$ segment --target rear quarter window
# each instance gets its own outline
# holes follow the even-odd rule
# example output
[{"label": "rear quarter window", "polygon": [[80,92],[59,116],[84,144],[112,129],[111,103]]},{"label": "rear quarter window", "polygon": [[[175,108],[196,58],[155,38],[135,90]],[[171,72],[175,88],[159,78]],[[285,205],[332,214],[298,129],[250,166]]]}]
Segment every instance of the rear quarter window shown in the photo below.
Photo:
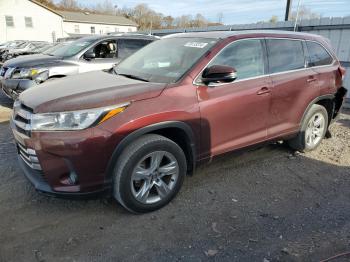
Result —
[{"label": "rear quarter window", "polygon": [[298,40],[280,39],[269,39],[266,40],[268,52],[269,64],[269,69],[270,73],[275,73],[293,70],[305,68],[305,60],[303,48],[302,41]]},{"label": "rear quarter window", "polygon": [[151,42],[152,41],[142,40],[126,39],[122,39],[118,41],[118,57],[122,59],[123,59],[131,55],[137,51]]},{"label": "rear quarter window", "polygon": [[332,64],[333,60],[332,56],[331,56],[323,46],[315,42],[306,41],[306,43],[308,50],[309,55],[308,62],[308,66],[311,67],[317,66],[328,65]]}]

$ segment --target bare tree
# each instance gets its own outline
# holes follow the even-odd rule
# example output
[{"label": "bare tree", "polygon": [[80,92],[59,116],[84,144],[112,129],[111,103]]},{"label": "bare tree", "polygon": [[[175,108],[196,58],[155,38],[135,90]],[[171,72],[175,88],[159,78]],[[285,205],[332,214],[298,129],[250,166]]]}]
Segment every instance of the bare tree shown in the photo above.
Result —
[{"label": "bare tree", "polygon": [[62,8],[60,9],[69,10],[80,10],[81,8],[77,2],[76,0],[62,0],[58,3],[58,7]]},{"label": "bare tree", "polygon": [[106,0],[102,3],[97,4],[94,8],[94,12],[95,11],[99,13],[108,14],[112,15],[116,14],[115,7],[115,6],[111,0]]},{"label": "bare tree", "polygon": [[125,7],[121,8],[114,4],[112,0],[104,0],[104,2],[96,4],[91,7],[82,6],[75,0],[61,0],[55,5],[52,0],[37,0],[37,1],[54,9],[74,11],[87,11],[93,13],[97,13],[124,16],[136,22],[139,26],[139,30],[144,30],[146,31],[154,29],[167,28],[173,28],[178,27],[182,28],[195,27],[202,27],[210,25],[216,25],[219,23],[210,23],[203,15],[198,13],[194,18],[190,15],[183,15],[175,18],[171,16],[165,16],[161,13],[156,12],[146,4],[139,4],[132,8]]},{"label": "bare tree", "polygon": [[191,22],[192,27],[202,27],[208,24],[208,22],[205,17],[201,14],[197,13],[199,14],[196,14],[195,18],[192,22],[192,24]]},{"label": "bare tree", "polygon": [[[298,20],[309,19],[319,18],[322,16],[318,13],[314,12],[312,12],[312,10],[304,6],[300,6],[299,11],[299,16]],[[295,21],[297,15],[297,11],[293,11],[290,16],[290,20],[291,20]]]},{"label": "bare tree", "polygon": [[163,18],[163,27],[168,28],[172,28],[174,25],[174,21],[175,19],[171,16],[166,16],[164,17]]},{"label": "bare tree", "polygon": [[269,22],[274,24],[278,22],[278,16],[274,15],[269,19]]},{"label": "bare tree", "polygon": [[56,7],[54,3],[50,0],[38,0],[36,1],[50,8],[55,9]]}]

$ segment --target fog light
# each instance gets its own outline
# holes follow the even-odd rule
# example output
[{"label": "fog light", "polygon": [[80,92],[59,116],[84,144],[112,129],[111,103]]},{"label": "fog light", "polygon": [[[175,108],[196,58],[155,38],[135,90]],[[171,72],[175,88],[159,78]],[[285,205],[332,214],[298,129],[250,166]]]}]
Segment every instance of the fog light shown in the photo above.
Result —
[{"label": "fog light", "polygon": [[76,173],[75,172],[71,172],[69,176],[69,180],[70,184],[74,185],[78,183],[78,177]]}]

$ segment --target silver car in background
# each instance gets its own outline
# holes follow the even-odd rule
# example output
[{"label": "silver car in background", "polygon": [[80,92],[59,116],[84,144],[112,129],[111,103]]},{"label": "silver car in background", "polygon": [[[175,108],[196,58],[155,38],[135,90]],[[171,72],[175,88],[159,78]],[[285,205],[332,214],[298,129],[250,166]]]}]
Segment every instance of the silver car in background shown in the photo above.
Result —
[{"label": "silver car in background", "polygon": [[67,44],[63,44],[58,48],[50,49],[42,54],[29,55],[8,60],[0,70],[0,79],[3,92],[12,99],[16,99],[21,92],[29,88],[40,84],[46,81],[86,72],[98,70],[110,70],[122,60],[151,42],[159,39],[153,36],[136,34],[118,34],[120,35],[96,36],[85,37]]}]

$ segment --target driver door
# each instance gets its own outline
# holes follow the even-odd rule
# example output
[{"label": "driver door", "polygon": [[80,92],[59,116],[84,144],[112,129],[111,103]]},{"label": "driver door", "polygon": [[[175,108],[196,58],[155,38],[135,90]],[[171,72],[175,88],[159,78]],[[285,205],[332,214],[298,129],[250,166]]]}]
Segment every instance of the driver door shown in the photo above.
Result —
[{"label": "driver door", "polygon": [[111,39],[107,40],[103,40],[94,46],[89,49],[86,53],[90,52],[95,54],[95,58],[86,58],[85,54],[81,57],[80,62],[79,73],[81,73],[99,70],[108,70],[110,69],[119,62],[118,56],[117,43],[116,39]]},{"label": "driver door", "polygon": [[200,78],[195,82],[199,82],[197,90],[198,97],[201,115],[202,145],[202,158],[213,156],[260,142],[267,138],[267,131],[268,115],[271,96],[270,93],[270,88],[272,84],[270,77],[266,74],[266,51],[263,40],[257,39],[247,39],[233,42],[227,46],[212,60],[208,66],[217,65],[224,65],[232,67],[237,71],[237,79],[229,83],[214,83],[206,85],[200,83]]}]

